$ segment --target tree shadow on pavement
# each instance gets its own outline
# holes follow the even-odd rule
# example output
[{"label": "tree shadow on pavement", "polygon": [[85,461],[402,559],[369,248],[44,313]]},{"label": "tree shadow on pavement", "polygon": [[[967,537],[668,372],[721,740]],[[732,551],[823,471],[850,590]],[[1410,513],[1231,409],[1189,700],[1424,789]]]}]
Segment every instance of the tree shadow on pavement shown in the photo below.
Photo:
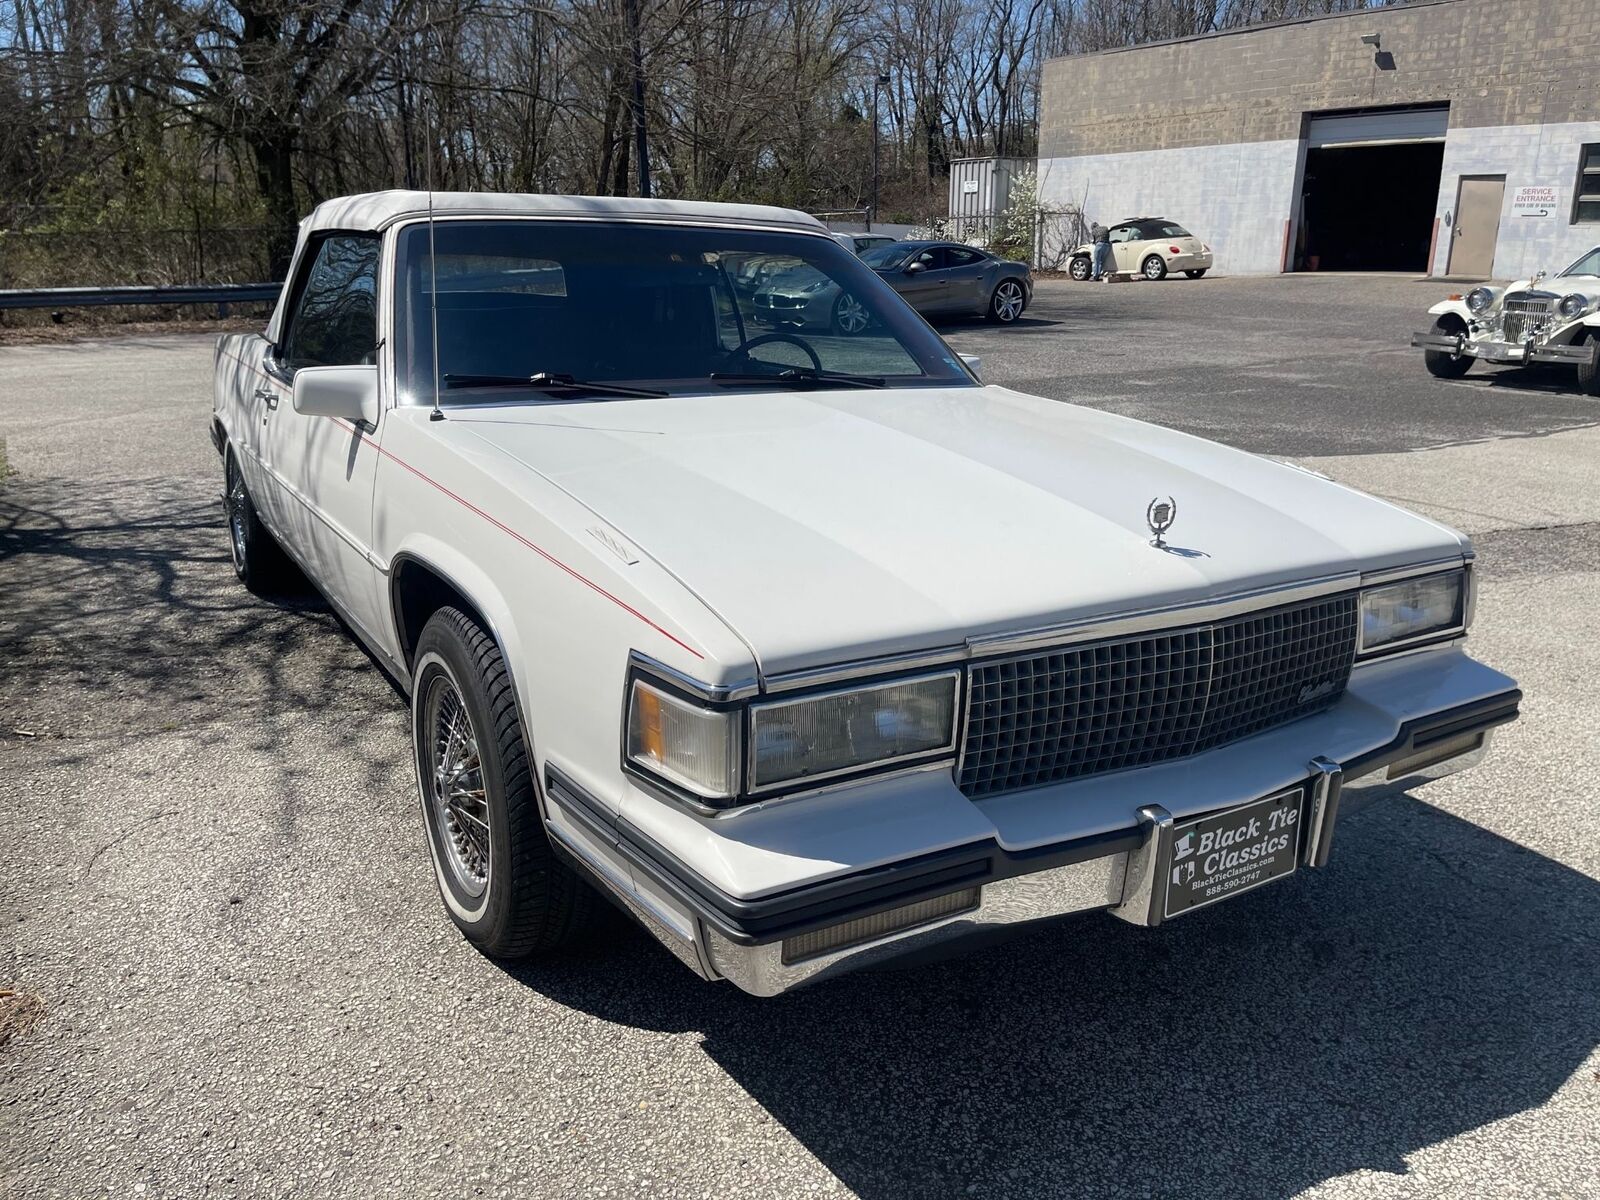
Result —
[{"label": "tree shadow on pavement", "polygon": [[1546,1102],[1600,1041],[1600,882],[1411,798],[1401,798],[1347,820],[1330,865],[1153,931],[1097,915],[1066,920],[964,958],[851,976],[765,1002],[696,980],[640,934],[583,961],[517,969],[524,982],[563,1003],[627,1025],[703,1032],[705,1051],[850,1188],[864,1197],[1052,1195],[1285,1196],[1357,1169],[1404,1174],[1408,1154]]},{"label": "tree shadow on pavement", "polygon": [[0,736],[17,721],[50,738],[53,756],[70,764],[95,736],[133,737],[203,727],[248,705],[264,749],[278,736],[278,718],[337,704],[348,713],[393,706],[392,695],[356,641],[344,635],[335,616],[310,588],[265,599],[247,593],[230,568],[220,496],[190,480],[159,478],[105,481],[59,480],[14,481],[0,497],[0,709]]}]

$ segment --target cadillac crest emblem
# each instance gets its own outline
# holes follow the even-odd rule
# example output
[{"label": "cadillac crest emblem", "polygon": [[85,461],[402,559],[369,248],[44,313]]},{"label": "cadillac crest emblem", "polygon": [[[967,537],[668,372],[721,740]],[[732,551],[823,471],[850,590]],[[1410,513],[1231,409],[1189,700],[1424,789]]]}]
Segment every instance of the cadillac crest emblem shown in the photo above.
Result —
[{"label": "cadillac crest emblem", "polygon": [[1154,536],[1151,545],[1160,548],[1165,547],[1164,534],[1170,529],[1176,518],[1177,508],[1174,498],[1170,497],[1164,498],[1158,497],[1152,500],[1147,508],[1146,517],[1148,526]]}]

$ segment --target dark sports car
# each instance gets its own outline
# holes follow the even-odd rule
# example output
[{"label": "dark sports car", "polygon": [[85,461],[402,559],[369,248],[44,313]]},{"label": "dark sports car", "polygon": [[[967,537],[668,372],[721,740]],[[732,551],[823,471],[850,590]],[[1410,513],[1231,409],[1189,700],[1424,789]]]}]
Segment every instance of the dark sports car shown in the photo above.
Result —
[{"label": "dark sports car", "polygon": [[[1027,264],[1000,259],[978,248],[954,242],[905,240],[875,247],[862,253],[861,258],[922,314],[932,317],[980,314],[1002,325],[1016,321],[1031,301],[1034,281]],[[865,331],[872,321],[867,308],[819,272],[802,266],[767,279],[751,298],[757,316],[770,325],[829,329],[849,336]]]}]

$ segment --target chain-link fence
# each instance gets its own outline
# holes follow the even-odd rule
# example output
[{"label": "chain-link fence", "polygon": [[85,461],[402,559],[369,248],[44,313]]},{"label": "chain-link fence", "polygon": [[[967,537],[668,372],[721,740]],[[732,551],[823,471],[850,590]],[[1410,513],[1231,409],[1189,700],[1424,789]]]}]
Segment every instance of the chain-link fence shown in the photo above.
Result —
[{"label": "chain-link fence", "polygon": [[213,229],[103,230],[60,232],[0,230],[0,288],[241,283],[269,282],[267,230],[259,228]]}]

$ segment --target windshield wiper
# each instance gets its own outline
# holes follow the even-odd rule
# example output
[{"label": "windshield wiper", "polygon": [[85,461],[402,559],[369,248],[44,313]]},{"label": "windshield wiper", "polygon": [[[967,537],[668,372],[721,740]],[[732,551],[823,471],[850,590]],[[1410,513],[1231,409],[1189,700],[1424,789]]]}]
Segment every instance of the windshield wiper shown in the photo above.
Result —
[{"label": "windshield wiper", "polygon": [[446,385],[460,387],[530,387],[543,390],[560,391],[578,391],[622,397],[653,398],[665,397],[667,392],[599,382],[579,380],[568,374],[539,372],[528,376],[481,374],[444,374],[441,379]]},{"label": "windshield wiper", "polygon": [[879,377],[835,372],[796,367],[773,373],[747,373],[713,372],[709,377],[711,381],[723,384],[750,383],[770,383],[784,385],[806,387],[839,386],[848,387],[881,388],[886,386],[885,378]]}]

